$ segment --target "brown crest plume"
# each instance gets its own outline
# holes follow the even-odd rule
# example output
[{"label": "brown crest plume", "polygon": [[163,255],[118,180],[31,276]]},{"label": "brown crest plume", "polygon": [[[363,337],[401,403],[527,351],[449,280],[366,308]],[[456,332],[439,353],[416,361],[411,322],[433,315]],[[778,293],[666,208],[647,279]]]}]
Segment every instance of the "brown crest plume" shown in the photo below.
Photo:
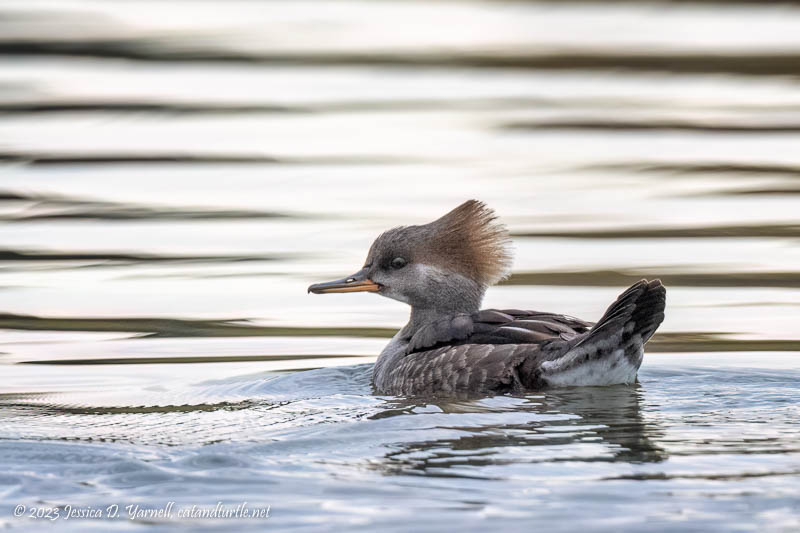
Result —
[{"label": "brown crest plume", "polygon": [[429,254],[437,258],[436,262],[465,275],[485,286],[491,285],[498,282],[510,273],[512,258],[510,237],[504,225],[496,221],[497,217],[492,209],[488,208],[484,203],[476,200],[468,200],[440,218],[422,227],[428,235],[425,255]]}]

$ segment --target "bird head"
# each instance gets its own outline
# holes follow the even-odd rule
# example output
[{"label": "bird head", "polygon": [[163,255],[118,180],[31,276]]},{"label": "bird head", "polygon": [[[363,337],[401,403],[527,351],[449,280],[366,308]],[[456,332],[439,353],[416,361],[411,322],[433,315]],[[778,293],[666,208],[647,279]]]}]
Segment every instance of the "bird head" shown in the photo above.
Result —
[{"label": "bird head", "polygon": [[363,267],[356,273],[343,279],[312,285],[308,291],[317,294],[353,292],[373,292],[418,307],[429,307],[462,311],[479,303],[487,287],[508,276],[512,259],[509,236],[505,226],[497,222],[495,212],[478,200],[469,200],[433,222],[422,225],[396,227],[381,234],[372,244]]}]

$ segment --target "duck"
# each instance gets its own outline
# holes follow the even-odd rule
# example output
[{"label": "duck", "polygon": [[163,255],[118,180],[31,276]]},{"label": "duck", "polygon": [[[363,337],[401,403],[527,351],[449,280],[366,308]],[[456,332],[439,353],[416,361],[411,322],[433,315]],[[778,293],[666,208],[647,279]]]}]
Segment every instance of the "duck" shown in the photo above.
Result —
[{"label": "duck", "polygon": [[480,309],[487,288],[509,277],[512,263],[511,240],[507,228],[499,221],[494,211],[478,200],[469,200],[429,224],[396,227],[384,232],[373,241],[362,269],[344,279],[310,285],[308,292],[315,294],[369,292],[406,303],[411,307],[408,323],[398,331],[380,353],[373,368],[372,383],[377,394],[409,396],[484,395],[530,392],[554,387],[605,386],[636,383],[645,345],[665,318],[666,290],[660,280],[641,280],[622,292],[596,323],[557,313],[515,309]]}]

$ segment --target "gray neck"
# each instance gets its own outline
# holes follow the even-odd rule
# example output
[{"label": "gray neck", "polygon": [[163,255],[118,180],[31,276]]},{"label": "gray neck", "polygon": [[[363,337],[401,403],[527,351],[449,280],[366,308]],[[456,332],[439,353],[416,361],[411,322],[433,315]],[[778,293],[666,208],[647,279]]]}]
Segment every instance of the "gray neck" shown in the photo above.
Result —
[{"label": "gray neck", "polygon": [[402,331],[409,339],[421,327],[440,319],[460,314],[471,314],[479,311],[486,287],[464,276],[434,268],[426,267],[425,273],[427,283],[423,290],[414,294],[408,301],[412,308],[409,321]]},{"label": "gray neck", "polygon": [[454,276],[447,279],[448,283],[440,285],[436,289],[428,292],[425,297],[411,302],[411,312],[409,321],[392,339],[381,353],[375,365],[373,380],[380,389],[382,380],[387,378],[392,369],[406,354],[406,349],[410,340],[419,329],[433,322],[460,314],[470,314],[478,312],[486,289],[480,284],[461,276]]},{"label": "gray neck", "polygon": [[479,311],[483,296],[483,290],[470,295],[470,298],[461,299],[450,302],[453,305],[430,307],[412,306],[409,321],[401,331],[409,338],[422,327],[430,323],[445,318],[454,316],[460,314],[472,314]]}]

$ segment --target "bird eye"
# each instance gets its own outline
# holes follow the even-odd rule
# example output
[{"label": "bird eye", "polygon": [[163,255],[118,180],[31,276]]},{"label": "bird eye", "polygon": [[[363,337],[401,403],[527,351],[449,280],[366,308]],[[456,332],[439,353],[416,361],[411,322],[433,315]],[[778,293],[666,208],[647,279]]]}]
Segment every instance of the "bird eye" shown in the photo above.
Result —
[{"label": "bird eye", "polygon": [[391,264],[392,268],[396,269],[400,269],[406,266],[407,262],[404,258],[400,257],[397,257],[392,260]]}]

